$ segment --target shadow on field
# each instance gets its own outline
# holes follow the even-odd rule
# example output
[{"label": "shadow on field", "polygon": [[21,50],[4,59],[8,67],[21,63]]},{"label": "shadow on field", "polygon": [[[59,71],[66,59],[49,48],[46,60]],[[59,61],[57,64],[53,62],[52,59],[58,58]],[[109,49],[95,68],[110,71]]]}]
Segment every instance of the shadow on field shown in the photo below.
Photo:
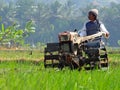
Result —
[{"label": "shadow on field", "polygon": [[[29,60],[22,59],[18,60],[11,60],[13,61],[6,60],[2,61],[4,60],[0,60],[0,64],[7,63],[12,63],[23,64],[26,65],[24,64],[29,65],[33,65],[40,66],[42,64],[43,66],[44,62],[43,61],[39,61]],[[110,61],[109,64],[109,66],[113,68],[118,67],[120,67],[120,61]]]}]

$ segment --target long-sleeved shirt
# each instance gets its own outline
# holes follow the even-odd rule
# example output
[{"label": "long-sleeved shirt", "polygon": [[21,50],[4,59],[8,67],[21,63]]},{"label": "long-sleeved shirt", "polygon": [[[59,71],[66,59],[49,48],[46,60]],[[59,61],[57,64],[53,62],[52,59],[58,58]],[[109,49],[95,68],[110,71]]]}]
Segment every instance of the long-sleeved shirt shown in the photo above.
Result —
[{"label": "long-sleeved shirt", "polygon": [[[86,30],[86,23],[88,22],[86,22],[81,30],[78,31],[78,34],[81,36],[86,36],[87,35]],[[109,34],[108,30],[105,28],[104,24],[100,22],[100,31],[105,33],[108,34]],[[96,22],[95,20],[94,22]]]}]

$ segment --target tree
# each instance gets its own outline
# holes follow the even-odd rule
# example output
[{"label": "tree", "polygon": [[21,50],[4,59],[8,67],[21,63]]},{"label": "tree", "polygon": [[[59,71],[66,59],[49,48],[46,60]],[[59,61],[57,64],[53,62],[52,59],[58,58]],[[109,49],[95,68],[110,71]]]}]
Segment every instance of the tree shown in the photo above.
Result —
[{"label": "tree", "polygon": [[16,3],[16,9],[15,7],[16,15],[15,17],[21,26],[22,27],[24,27],[25,23],[30,20],[32,20],[33,16],[32,18],[34,12],[34,8],[32,8],[36,5],[35,4],[34,0],[18,0]]},{"label": "tree", "polygon": [[[105,6],[105,4],[101,2],[102,4],[103,5],[99,4],[93,5],[93,3],[91,4],[92,1],[78,0],[49,0],[51,1],[43,0],[10,0],[6,4],[6,2],[4,2],[9,0],[2,0],[0,2],[0,16],[2,17],[2,21],[0,23],[2,24],[4,24],[0,26],[1,29],[4,26],[5,29],[10,26],[13,26],[13,23],[17,24],[14,26],[20,25],[17,29],[16,27],[17,30],[20,29],[24,30],[24,36],[28,36],[26,34],[27,32],[25,31],[26,23],[27,22],[30,20],[33,22],[36,29],[36,31],[33,35],[26,38],[25,39],[25,43],[35,43],[39,42],[44,43],[51,42],[55,42],[59,39],[56,38],[59,32],[61,32],[67,30],[71,30],[71,31],[75,29],[81,29],[84,23],[87,19],[87,15],[88,11],[92,8],[96,8],[98,9],[100,14],[99,15],[100,20],[103,22],[110,33],[110,40],[109,38],[110,45],[114,46],[118,46],[117,40],[118,42],[119,38],[119,33],[120,24],[119,26],[120,18],[120,13],[119,15],[120,9],[120,4],[118,4],[112,3],[111,5],[107,6]],[[87,5],[86,3],[87,1]]]},{"label": "tree", "polygon": [[29,36],[31,32],[32,33],[35,32],[35,28],[33,26],[32,21],[30,21],[26,23],[25,29],[20,29],[18,24],[14,24],[6,28],[5,29],[4,24],[1,24],[1,28],[2,27],[0,31],[0,43],[5,43],[9,42],[12,43],[13,46],[17,45],[15,44],[23,45],[24,43],[25,38]]}]

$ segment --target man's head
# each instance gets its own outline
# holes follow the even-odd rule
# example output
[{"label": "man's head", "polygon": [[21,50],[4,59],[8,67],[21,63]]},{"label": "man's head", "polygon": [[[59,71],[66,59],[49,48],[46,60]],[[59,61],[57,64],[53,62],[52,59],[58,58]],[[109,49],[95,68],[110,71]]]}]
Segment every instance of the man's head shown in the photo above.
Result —
[{"label": "man's head", "polygon": [[88,16],[89,20],[93,21],[97,19],[98,14],[98,10],[96,9],[92,9],[88,12]]}]

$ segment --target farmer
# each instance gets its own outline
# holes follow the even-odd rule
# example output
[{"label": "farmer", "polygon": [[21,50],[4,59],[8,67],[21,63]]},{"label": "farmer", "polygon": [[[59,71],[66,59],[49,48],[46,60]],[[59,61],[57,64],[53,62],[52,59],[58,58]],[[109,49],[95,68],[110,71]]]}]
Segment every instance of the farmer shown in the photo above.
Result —
[{"label": "farmer", "polygon": [[85,23],[82,29],[83,30],[79,30],[81,31],[77,33],[81,36],[88,36],[94,34],[96,34],[98,32],[104,32],[105,33],[105,37],[109,38],[107,37],[109,37],[109,33],[105,27],[103,23],[98,20],[98,10],[96,9],[91,9],[88,13],[88,17],[89,21]]}]

